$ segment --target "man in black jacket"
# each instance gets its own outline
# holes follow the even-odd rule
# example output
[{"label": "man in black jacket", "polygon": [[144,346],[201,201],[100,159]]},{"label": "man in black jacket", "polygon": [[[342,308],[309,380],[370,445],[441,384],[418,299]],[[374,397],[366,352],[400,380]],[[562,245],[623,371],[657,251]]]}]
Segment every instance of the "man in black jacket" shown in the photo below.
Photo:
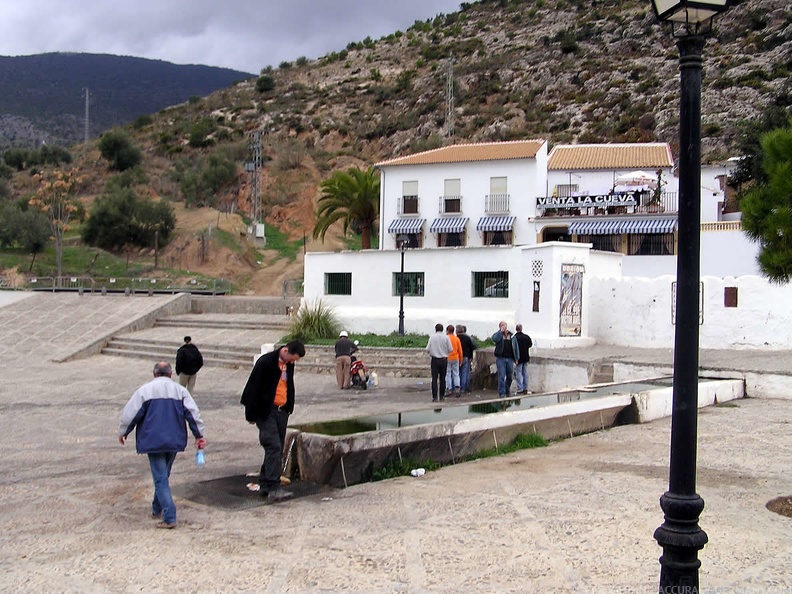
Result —
[{"label": "man in black jacket", "polygon": [[185,336],[183,345],[177,351],[176,358],[175,371],[179,379],[179,383],[187,389],[192,395],[195,385],[196,375],[203,365],[203,360],[202,355],[197,347],[191,343],[191,336]]},{"label": "man in black jacket", "polygon": [[292,341],[283,346],[262,356],[257,360],[242,393],[241,403],[245,408],[245,417],[248,422],[257,426],[259,430],[259,441],[264,450],[264,460],[261,467],[259,480],[261,496],[266,496],[269,502],[276,502],[292,497],[292,493],[284,490],[280,483],[282,455],[289,415],[293,412],[295,399],[294,376],[294,363],[305,355],[305,348],[301,341]]},{"label": "man in black jacket", "polygon": [[523,333],[523,326],[520,324],[516,324],[516,332],[514,336],[517,341],[519,349],[519,355],[515,369],[515,377],[517,384],[517,394],[528,394],[528,364],[530,360],[529,349],[533,346],[532,339],[528,335]]}]

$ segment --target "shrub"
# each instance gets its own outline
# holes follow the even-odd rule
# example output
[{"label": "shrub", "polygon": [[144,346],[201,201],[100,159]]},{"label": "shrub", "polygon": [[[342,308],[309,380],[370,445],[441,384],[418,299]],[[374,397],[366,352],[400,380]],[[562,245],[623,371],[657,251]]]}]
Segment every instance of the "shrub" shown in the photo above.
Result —
[{"label": "shrub", "polygon": [[262,75],[257,79],[256,83],[255,88],[259,93],[263,93],[268,92],[274,89],[276,85],[273,77],[269,75]]},{"label": "shrub", "polygon": [[217,126],[215,122],[208,118],[203,118],[192,126],[189,138],[189,145],[195,148],[201,148],[212,144],[212,140],[208,137],[216,130]]},{"label": "shrub", "polygon": [[153,116],[146,114],[137,117],[133,123],[132,126],[134,129],[139,130],[143,128],[152,124],[153,122]]},{"label": "shrub", "polygon": [[292,319],[287,340],[300,340],[304,342],[309,342],[319,338],[330,338],[337,337],[341,326],[335,316],[333,308],[319,299],[312,303],[306,302]]}]

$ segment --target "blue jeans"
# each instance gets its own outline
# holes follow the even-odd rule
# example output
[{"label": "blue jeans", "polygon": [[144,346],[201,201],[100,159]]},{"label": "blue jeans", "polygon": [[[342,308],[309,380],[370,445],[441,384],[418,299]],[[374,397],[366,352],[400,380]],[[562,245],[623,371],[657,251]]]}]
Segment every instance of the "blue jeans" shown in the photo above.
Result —
[{"label": "blue jeans", "polygon": [[517,391],[521,392],[528,389],[528,362],[524,363],[518,363],[515,368],[515,377],[517,384]]},{"label": "blue jeans", "polygon": [[152,514],[157,515],[162,514],[162,518],[165,523],[172,524],[176,524],[176,509],[169,484],[169,478],[172,466],[177,454],[176,452],[168,452],[166,453],[149,453],[148,456],[154,484],[154,495],[152,503]]},{"label": "blue jeans", "polygon": [[455,360],[449,360],[447,364],[446,381],[446,388],[449,393],[460,393],[460,368],[459,361]]},{"label": "blue jeans", "polygon": [[470,380],[471,362],[469,358],[463,358],[461,363],[459,372],[460,378],[460,388],[462,392],[470,392]]},{"label": "blue jeans", "polygon": [[496,357],[496,365],[498,376],[498,397],[504,397],[509,395],[514,365],[513,359],[505,357]]}]

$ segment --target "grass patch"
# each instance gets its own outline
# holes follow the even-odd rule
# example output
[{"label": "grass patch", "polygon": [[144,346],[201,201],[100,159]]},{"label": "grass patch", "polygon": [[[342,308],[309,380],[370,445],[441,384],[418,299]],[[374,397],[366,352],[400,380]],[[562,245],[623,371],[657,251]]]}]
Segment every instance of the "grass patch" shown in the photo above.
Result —
[{"label": "grass patch", "polygon": [[[355,340],[359,340],[361,347],[381,347],[404,348],[425,348],[428,342],[429,335],[425,334],[406,334],[401,336],[395,331],[387,335],[369,333],[365,334],[359,334],[351,333],[350,339]],[[337,337],[323,339],[314,339],[309,343],[316,345],[334,345]],[[479,348],[485,348],[494,346],[494,344],[490,337],[483,341],[476,339]]]},{"label": "grass patch", "polygon": [[[138,274],[142,271],[150,269],[153,262],[146,264],[130,261],[128,269],[126,259],[97,248],[88,247],[81,245],[65,245],[63,249],[62,274],[66,276],[80,276],[88,274],[102,276],[121,276]],[[43,252],[37,255],[30,274],[45,277],[57,275],[57,266],[54,246],[49,245]],[[33,256],[19,249],[7,249],[0,252],[0,268],[11,268],[18,267],[18,271],[27,273]]]},{"label": "grass patch", "polygon": [[289,240],[287,235],[271,224],[265,225],[266,249],[277,251],[279,255],[292,261],[296,259],[297,255],[303,248],[303,239]]},{"label": "grass patch", "polygon": [[[377,468],[370,466],[363,474],[363,482],[373,482],[410,475],[412,469],[423,468],[428,472],[450,465],[450,463],[441,463],[426,459],[421,460],[409,458],[398,460],[392,460]],[[509,454],[521,450],[548,446],[548,441],[539,434],[531,432],[526,434],[520,434],[510,443],[500,447],[483,450],[462,458],[459,462],[463,462]]]},{"label": "grass patch", "polygon": [[214,228],[212,232],[214,239],[222,246],[237,254],[244,254],[245,249],[238,240],[238,235],[219,228]]}]

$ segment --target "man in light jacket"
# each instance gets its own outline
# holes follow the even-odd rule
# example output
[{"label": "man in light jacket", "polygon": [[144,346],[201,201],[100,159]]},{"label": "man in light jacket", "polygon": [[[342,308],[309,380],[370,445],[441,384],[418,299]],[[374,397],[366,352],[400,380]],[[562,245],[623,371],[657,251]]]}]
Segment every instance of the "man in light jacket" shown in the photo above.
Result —
[{"label": "man in light jacket", "polygon": [[185,450],[187,443],[187,425],[194,436],[196,449],[205,448],[204,427],[198,407],[187,389],[172,380],[172,368],[168,362],[158,362],[153,369],[154,379],[140,387],[132,396],[122,411],[119,426],[119,443],[124,444],[131,430],[136,429],[136,449],[138,454],[147,454],[154,484],[154,495],[152,503],[152,517],[163,519],[155,526],[169,529],[176,528],[176,509],[169,484],[169,478],[172,466],[178,452]]}]

